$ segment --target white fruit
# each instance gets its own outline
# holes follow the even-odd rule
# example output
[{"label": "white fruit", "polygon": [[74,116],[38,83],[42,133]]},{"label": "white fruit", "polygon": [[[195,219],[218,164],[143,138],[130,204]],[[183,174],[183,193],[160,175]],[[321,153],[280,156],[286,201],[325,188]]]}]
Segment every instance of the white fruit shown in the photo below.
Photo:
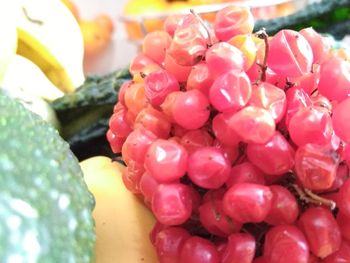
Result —
[{"label": "white fruit", "polygon": [[8,2],[18,1],[20,13],[17,23],[18,43],[17,53],[33,61],[45,74],[52,83],[64,92],[70,92],[80,85],[84,82],[83,64],[84,46],[81,31],[78,23],[67,7],[59,0],[12,0],[3,2],[3,6],[7,6]]},{"label": "white fruit", "polygon": [[17,54],[8,66],[2,81],[1,84],[2,88],[8,90],[19,90],[26,93],[51,101],[64,95],[65,94],[54,85],[52,83],[40,69],[38,66],[31,61]]},{"label": "white fruit", "polygon": [[16,20],[16,13],[18,10],[16,5],[14,1],[4,1],[2,6],[0,8],[0,84],[5,72],[8,65],[16,54],[17,43]]}]

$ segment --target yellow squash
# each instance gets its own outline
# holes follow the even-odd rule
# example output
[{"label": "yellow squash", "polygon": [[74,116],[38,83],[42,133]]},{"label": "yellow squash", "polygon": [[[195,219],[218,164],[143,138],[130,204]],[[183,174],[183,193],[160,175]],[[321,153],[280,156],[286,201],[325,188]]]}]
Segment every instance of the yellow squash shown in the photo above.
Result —
[{"label": "yellow squash", "polygon": [[96,263],[157,263],[158,261],[153,247],[149,239],[149,234],[155,222],[154,218],[150,211],[131,193],[124,187],[121,176],[124,167],[108,158],[101,156],[97,156],[80,162],[86,182],[90,190],[95,195],[96,205],[93,214],[96,224],[96,233],[97,237],[96,248]]},{"label": "yellow squash", "polygon": [[[72,92],[77,87],[83,84],[85,78],[83,70],[83,63],[84,47],[82,35],[78,22],[62,1],[58,0],[14,0],[18,8],[17,29],[18,40],[17,45],[17,54],[27,58],[36,64],[53,84],[63,92]],[[8,1],[3,1],[5,6]]]}]

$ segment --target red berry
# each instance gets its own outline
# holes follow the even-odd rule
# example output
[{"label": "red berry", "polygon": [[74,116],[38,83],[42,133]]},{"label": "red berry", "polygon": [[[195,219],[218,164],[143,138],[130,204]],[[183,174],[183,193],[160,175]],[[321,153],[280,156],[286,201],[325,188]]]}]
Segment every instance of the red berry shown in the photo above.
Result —
[{"label": "red berry", "polygon": [[150,146],[146,154],[144,165],[147,171],[159,182],[165,183],[174,181],[181,178],[185,173],[187,169],[188,161],[188,155],[184,147],[177,143],[176,142],[163,139],[156,139]]},{"label": "red berry", "polygon": [[185,242],[182,248],[180,256],[180,261],[178,262],[185,263],[220,263],[220,256],[215,246],[209,241],[203,238],[195,236],[188,238]]},{"label": "red berry", "polygon": [[153,196],[152,201],[152,210],[154,214],[159,222],[165,225],[179,225],[185,222],[190,218],[192,211],[192,207],[191,194],[188,186],[183,184],[177,183],[172,183],[170,184],[163,184],[159,185],[156,191]]},{"label": "red berry", "polygon": [[224,155],[224,153],[218,149],[214,147],[203,147],[195,151],[189,156],[188,165],[188,170],[187,168],[188,175],[192,182],[201,187],[208,189],[216,189],[221,187],[227,180],[230,174],[231,169],[230,164]]},{"label": "red berry", "polygon": [[225,213],[233,219],[239,222],[244,223],[252,222],[255,223],[263,221],[265,219],[271,208],[272,200],[273,195],[271,191],[267,186],[249,183],[237,183],[230,187],[225,194],[223,200],[223,206]]},{"label": "red berry", "polygon": [[328,209],[321,207],[311,207],[302,213],[299,221],[299,225],[301,229],[304,233],[308,241],[309,246],[312,253],[318,257],[324,258],[330,255],[335,252],[340,248],[341,240],[341,235],[339,227],[335,219],[332,214]]},{"label": "red berry", "polygon": [[266,263],[297,263],[309,263],[309,248],[308,244],[304,235],[296,226],[292,225],[278,225],[268,230],[265,237],[264,248],[263,255],[266,260]]},{"label": "red berry", "polygon": [[243,233],[236,233],[234,234],[233,234],[228,237],[228,242],[225,251],[223,252],[222,259],[222,263],[251,263],[253,259],[255,254],[256,244],[254,237],[249,234]]},{"label": "red berry", "polygon": [[164,229],[157,233],[154,244],[158,257],[160,263],[179,263],[180,252],[185,241],[190,238],[190,234],[184,229],[179,227],[171,227]]}]

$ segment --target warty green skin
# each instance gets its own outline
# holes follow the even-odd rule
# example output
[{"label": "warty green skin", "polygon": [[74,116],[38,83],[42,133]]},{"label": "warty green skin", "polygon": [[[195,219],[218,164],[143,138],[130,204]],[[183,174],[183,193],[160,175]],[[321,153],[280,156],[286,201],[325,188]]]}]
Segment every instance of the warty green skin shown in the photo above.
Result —
[{"label": "warty green skin", "polygon": [[57,131],[38,116],[24,108],[20,103],[11,99],[0,92],[0,223],[0,262],[47,263],[86,263],[94,261],[95,228],[91,212],[94,206],[94,200],[83,179],[83,173],[76,158],[70,150],[68,145],[59,135]]}]

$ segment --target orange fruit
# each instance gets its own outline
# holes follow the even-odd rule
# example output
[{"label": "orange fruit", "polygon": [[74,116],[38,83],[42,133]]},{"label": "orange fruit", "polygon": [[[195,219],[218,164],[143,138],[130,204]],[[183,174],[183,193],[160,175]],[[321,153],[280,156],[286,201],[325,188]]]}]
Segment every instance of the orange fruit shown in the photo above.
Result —
[{"label": "orange fruit", "polygon": [[291,14],[295,12],[296,9],[295,4],[291,3],[284,3],[277,6],[276,17],[282,16],[286,16]]},{"label": "orange fruit", "polygon": [[244,62],[245,60],[244,66],[244,70],[246,71],[252,66],[255,61],[256,58],[257,48],[252,36],[250,35],[243,34],[239,34],[230,39],[228,42],[229,43],[234,46],[241,50],[244,56]]},{"label": "orange fruit", "polygon": [[189,2],[185,1],[173,1],[175,2],[170,2],[167,11],[174,12],[185,11],[189,12],[192,6]]},{"label": "orange fruit", "polygon": [[188,1],[190,5],[205,5],[216,4],[220,1],[214,0],[190,0]]},{"label": "orange fruit", "polygon": [[98,23],[99,24],[110,32],[113,33],[114,29],[114,25],[112,20],[110,16],[103,14],[99,14],[95,19],[96,23]]},{"label": "orange fruit", "polygon": [[[142,39],[146,33],[156,30],[161,30],[163,25],[163,18],[158,15],[166,11],[168,7],[168,3],[163,0],[131,0],[124,6],[124,10],[123,12],[124,16],[132,18],[130,20],[125,22],[125,28],[128,35],[129,39],[134,40]],[[150,16],[146,18],[140,21],[140,16]]]},{"label": "orange fruit", "polygon": [[106,49],[109,44],[111,40],[113,29],[113,23],[112,26],[104,18],[103,20],[101,18],[94,20],[81,20],[79,24],[81,29],[84,42],[84,53],[86,57],[96,56]]},{"label": "orange fruit", "polygon": [[65,5],[71,12],[73,14],[77,21],[81,20],[80,19],[79,11],[75,3],[74,3],[70,0],[61,0]]}]

